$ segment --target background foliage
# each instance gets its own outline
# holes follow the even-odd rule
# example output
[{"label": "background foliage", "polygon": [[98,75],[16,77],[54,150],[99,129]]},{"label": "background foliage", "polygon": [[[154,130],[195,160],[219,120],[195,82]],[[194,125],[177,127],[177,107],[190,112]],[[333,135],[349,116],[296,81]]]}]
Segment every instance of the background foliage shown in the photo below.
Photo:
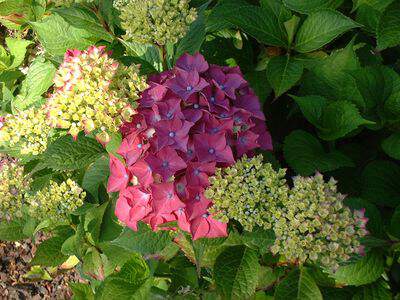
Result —
[{"label": "background foliage", "polygon": [[[113,213],[115,197],[105,192],[104,184],[108,175],[108,152],[112,153],[120,140],[116,135],[105,150],[91,137],[79,136],[77,143],[67,136],[57,138],[39,158],[23,157],[38,189],[52,178],[71,172],[89,194],[89,202],[75,212],[70,226],[60,226],[52,230],[54,236],[40,245],[32,264],[50,267],[63,263],[72,255],[78,259],[77,267],[90,285],[72,284],[75,299],[160,299],[164,298],[181,299],[390,299],[399,297],[400,265],[400,60],[400,2],[396,0],[228,0],[212,1],[192,0],[191,6],[199,7],[199,14],[186,36],[175,45],[167,45],[165,62],[156,46],[123,41],[118,15],[110,0],[98,0],[93,3],[58,6],[44,0],[0,0],[0,20],[3,32],[12,32],[13,36],[2,40],[4,47],[0,46],[0,107],[4,113],[42,104],[46,93],[51,87],[54,73],[66,50],[72,48],[84,49],[93,44],[105,45],[114,52],[112,56],[125,64],[140,63],[144,74],[154,73],[171,66],[182,53],[200,51],[210,63],[240,67],[263,103],[275,148],[274,153],[265,153],[265,157],[276,166],[287,167],[290,175],[298,174],[307,176],[319,171],[338,180],[340,191],[348,195],[346,204],[354,208],[366,208],[370,235],[363,241],[368,248],[368,254],[330,274],[313,265],[287,266],[268,252],[275,238],[265,231],[242,232],[241,227],[233,226],[228,238],[192,241],[181,233],[153,232],[143,224],[137,233],[121,227]],[[31,219],[0,223],[0,240],[18,240],[48,228],[48,223],[33,224]],[[12,155],[14,149],[2,149]]]}]

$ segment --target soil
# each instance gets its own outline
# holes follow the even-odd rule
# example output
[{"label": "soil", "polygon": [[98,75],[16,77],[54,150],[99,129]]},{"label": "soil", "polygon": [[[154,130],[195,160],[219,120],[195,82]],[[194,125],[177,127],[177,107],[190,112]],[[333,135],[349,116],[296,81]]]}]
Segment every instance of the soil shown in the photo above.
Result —
[{"label": "soil", "polygon": [[38,244],[46,238],[42,235],[37,238],[35,242],[30,239],[17,242],[6,242],[0,241],[0,300],[41,299],[71,299],[72,293],[68,285],[69,282],[81,282],[78,273],[74,270],[67,271],[59,269],[52,270],[52,280],[46,280],[32,281],[23,277],[31,270],[30,262],[34,255]]}]

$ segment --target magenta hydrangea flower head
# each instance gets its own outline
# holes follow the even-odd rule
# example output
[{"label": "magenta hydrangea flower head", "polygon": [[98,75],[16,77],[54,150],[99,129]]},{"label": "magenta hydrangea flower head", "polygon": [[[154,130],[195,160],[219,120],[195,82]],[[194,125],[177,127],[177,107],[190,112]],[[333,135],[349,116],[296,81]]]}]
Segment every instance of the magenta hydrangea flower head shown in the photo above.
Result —
[{"label": "magenta hydrangea flower head", "polygon": [[[217,220],[208,212],[214,201],[206,197],[204,191],[210,185],[209,177],[214,175],[216,168],[230,166],[243,155],[252,155],[257,148],[272,150],[271,138],[265,123],[265,118],[257,97],[244,78],[239,68],[222,67],[208,64],[201,54],[197,53],[193,56],[186,54],[178,59],[175,67],[160,74],[151,75],[148,79],[148,89],[142,93],[137,111],[130,121],[123,124],[120,129],[123,140],[117,153],[122,156],[125,164],[113,157],[110,164],[111,174],[109,181],[109,191],[120,191],[116,209],[116,216],[129,227],[135,230],[138,220],[149,224],[153,230],[178,229],[191,233],[193,239],[227,236],[227,224]],[[169,228],[160,225],[173,221],[177,224]]]}]

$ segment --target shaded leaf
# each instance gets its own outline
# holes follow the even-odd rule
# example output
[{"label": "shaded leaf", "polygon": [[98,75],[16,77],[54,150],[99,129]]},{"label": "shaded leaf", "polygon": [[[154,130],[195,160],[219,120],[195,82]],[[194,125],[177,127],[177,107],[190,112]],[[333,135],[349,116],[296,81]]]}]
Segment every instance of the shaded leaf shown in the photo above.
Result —
[{"label": "shaded leaf", "polygon": [[336,8],[342,4],[344,0],[283,0],[284,4],[292,10],[302,13],[308,13],[319,10],[329,8]]},{"label": "shaded leaf", "polygon": [[0,240],[7,241],[16,241],[21,240],[28,237],[24,232],[25,222],[21,219],[16,219],[9,222],[5,221],[1,221],[0,224]]},{"label": "shaded leaf", "polygon": [[396,164],[389,161],[378,160],[370,163],[366,166],[362,174],[362,198],[369,200],[378,205],[392,207],[397,207],[400,203],[400,187],[398,183],[398,178],[400,178],[400,167]]},{"label": "shaded leaf", "polygon": [[388,6],[380,17],[377,29],[377,38],[378,48],[381,50],[391,47],[393,47],[400,44],[400,1],[395,1],[390,5]]},{"label": "shaded leaf", "polygon": [[284,156],[289,165],[299,174],[304,176],[313,175],[316,171],[323,172],[332,171],[344,167],[352,167],[354,165],[351,159],[342,153],[336,150],[330,152],[326,152],[318,140],[310,134],[304,131],[296,130],[285,138],[284,147]]},{"label": "shaded leaf", "polygon": [[60,236],[56,236],[42,242],[38,247],[34,257],[31,262],[31,265],[38,265],[52,267],[57,266],[63,263],[68,257],[61,252],[61,248],[66,238]]},{"label": "shaded leaf", "polygon": [[338,284],[351,285],[359,286],[371,283],[377,280],[381,275],[384,271],[384,261],[381,253],[375,252],[371,252],[356,262],[354,263],[339,267],[338,270],[330,275]]},{"label": "shaded leaf", "polygon": [[178,43],[176,48],[175,53],[174,61],[176,61],[179,57],[185,53],[188,53],[192,55],[199,51],[202,44],[204,40],[206,33],[206,20],[204,14],[204,12],[208,5],[207,2],[205,6],[204,4],[198,11],[198,16],[196,20],[191,24],[187,33],[186,36],[181,39]]},{"label": "shaded leaf", "polygon": [[321,300],[323,299],[320,291],[317,285],[307,269],[303,267],[299,269],[294,269],[281,283],[276,287],[274,296],[276,300],[285,300],[289,299],[298,300]]},{"label": "shaded leaf", "polygon": [[359,24],[358,24],[349,18],[338,12],[333,10],[320,10],[310,14],[300,28],[297,34],[295,48],[299,52],[304,53],[316,50],[320,48],[345,32],[353,28],[359,27]]},{"label": "shaded leaf", "polygon": [[386,154],[387,154],[393,158],[400,160],[400,133],[394,133],[382,142],[382,147]]},{"label": "shaded leaf", "polygon": [[104,28],[97,17],[93,12],[86,8],[81,6],[74,6],[72,7],[65,7],[54,9],[57,14],[64,18],[64,20],[74,27],[85,30],[90,33],[91,33],[93,37],[96,37],[101,40],[102,39],[112,43],[113,36],[109,33]]},{"label": "shaded leaf", "polygon": [[256,251],[253,250],[245,246],[234,246],[226,249],[217,257],[214,267],[214,277],[218,292],[226,299],[244,299],[248,298],[254,294],[258,281],[258,274],[260,267]]},{"label": "shaded leaf", "polygon": [[105,184],[108,178],[110,172],[109,167],[109,156],[101,156],[91,165],[87,169],[83,178],[82,184],[82,188],[86,190],[93,196],[98,199],[98,189],[101,184]]},{"label": "shaded leaf", "polygon": [[275,96],[278,97],[287,91],[291,88],[298,82],[301,77],[303,73],[303,66],[300,61],[296,60],[289,56],[278,56],[270,59],[267,66],[267,77],[271,85],[275,92]]},{"label": "shaded leaf", "polygon": [[139,300],[147,298],[151,286],[152,280],[150,276],[150,271],[147,264],[139,254],[131,254],[131,258],[123,265],[120,272],[109,276],[104,280],[99,288],[99,295],[96,295],[96,299],[117,299],[126,300],[137,299]]},{"label": "shaded leaf", "polygon": [[234,26],[238,27],[250,35],[256,38],[259,42],[276,46],[287,46],[287,39],[286,32],[275,15],[269,13],[264,9],[257,6],[251,5],[244,1],[232,0],[223,0],[225,1],[220,1],[218,5],[214,7],[207,21],[208,31],[217,31],[224,28]]},{"label": "shaded leaf", "polygon": [[163,231],[153,232],[147,225],[143,223],[138,223],[138,231],[134,231],[128,228],[125,228],[120,236],[111,243],[132,251],[135,251],[142,254],[154,254],[159,252],[165,248],[171,241],[168,231]]},{"label": "shaded leaf", "polygon": [[343,137],[354,130],[356,130],[359,126],[364,125],[374,124],[374,122],[369,121],[363,118],[360,114],[356,106],[348,101],[337,101],[329,104],[325,109],[321,121],[320,137],[326,140],[335,140],[339,138]]}]

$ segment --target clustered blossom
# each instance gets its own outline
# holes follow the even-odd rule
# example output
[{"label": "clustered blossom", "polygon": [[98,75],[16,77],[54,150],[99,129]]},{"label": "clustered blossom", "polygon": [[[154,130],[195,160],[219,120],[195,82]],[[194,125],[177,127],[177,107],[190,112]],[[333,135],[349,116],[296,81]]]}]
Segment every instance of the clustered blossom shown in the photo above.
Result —
[{"label": "clustered blossom", "polygon": [[93,132],[97,134],[97,138],[102,142],[107,143],[109,138],[108,132],[116,132],[121,124],[125,121],[129,121],[134,112],[132,101],[139,99],[139,93],[147,87],[145,79],[139,76],[138,66],[134,65],[127,67],[122,66],[108,55],[104,47],[91,46],[87,51],[68,50],[64,60],[57,72],[54,81],[56,90],[47,101],[46,108],[49,121],[52,127],[68,129],[70,134],[75,137],[83,130],[86,134]]},{"label": "clustered blossom", "polygon": [[159,45],[164,45],[168,42],[175,43],[186,34],[189,26],[196,18],[197,14],[195,9],[189,7],[189,0],[183,0],[118,0],[113,4],[120,12],[121,24],[122,28],[126,31],[125,38],[136,42],[147,43],[155,43]]},{"label": "clustered blossom", "polygon": [[318,174],[313,177],[294,177],[294,187],[290,189],[284,179],[286,169],[274,171],[271,165],[262,163],[262,156],[250,159],[244,158],[231,167],[217,170],[215,176],[210,179],[211,185],[206,192],[206,197],[212,197],[214,204],[209,210],[219,220],[227,223],[231,218],[243,224],[244,229],[251,231],[255,225],[267,229],[272,228],[276,238],[274,245],[270,248],[272,253],[282,255],[287,261],[302,264],[308,260],[319,263],[324,266],[334,270],[342,263],[350,259],[351,255],[358,254],[363,254],[363,248],[360,243],[360,238],[367,234],[366,225],[368,219],[364,216],[365,210],[357,210],[353,212],[343,204],[344,196],[336,191],[336,182],[332,179],[325,184],[322,174]]},{"label": "clustered blossom", "polygon": [[79,187],[76,182],[70,179],[68,179],[60,184],[51,180],[49,185],[32,195],[28,194],[26,196],[26,202],[29,206],[29,211],[31,216],[39,220],[43,220],[47,219],[55,223],[65,221],[68,215],[82,205],[86,195],[82,188]]},{"label": "clustered blossom", "polygon": [[29,189],[30,180],[26,179],[24,175],[24,166],[19,165],[17,161],[9,157],[0,155],[0,220],[4,218],[9,219],[13,217],[17,217],[21,216],[22,209],[23,205],[23,201],[25,192]]},{"label": "clustered blossom", "polygon": [[0,115],[0,144],[4,144],[11,147],[17,147],[22,155],[38,155],[46,150],[51,129],[51,128],[44,112],[44,108],[35,108],[33,107],[25,111],[20,111],[14,115],[8,114],[2,117]]},{"label": "clustered blossom", "polygon": [[181,229],[190,232],[194,239],[202,237],[217,237],[226,235],[226,224],[217,220],[207,211],[212,204],[212,200],[205,198],[204,191],[209,185],[209,176],[214,175],[216,167],[224,167],[234,164],[236,159],[245,154],[251,155],[256,148],[271,149],[271,139],[265,124],[265,118],[258,99],[243,77],[239,68],[222,67],[208,64],[199,53],[192,56],[186,54],[178,60],[175,68],[149,78],[149,88],[144,91],[139,102],[138,113],[121,127],[123,141],[117,153],[121,156],[123,160],[111,155],[110,164],[111,173],[108,184],[108,192],[120,192],[116,207],[116,214],[120,220],[135,230],[139,221],[147,222],[156,231],[162,224],[175,221]]},{"label": "clustered blossom", "polygon": [[364,248],[360,243],[360,238],[367,234],[366,225],[368,220],[364,215],[364,209],[353,212],[343,204],[345,196],[337,192],[336,182],[332,179],[326,183],[320,173],[312,177],[294,177],[294,186],[289,193],[289,197],[282,202],[282,207],[274,217],[274,230],[276,238],[275,242],[271,249],[272,253],[283,255],[289,261],[295,261],[303,264],[307,259],[334,270],[338,268],[339,264],[350,259],[351,255],[364,253]]},{"label": "clustered blossom", "polygon": [[276,209],[276,205],[283,199],[288,197],[288,187],[284,178],[287,170],[283,169],[275,171],[270,164],[263,164],[263,157],[260,155],[250,159],[245,156],[231,167],[225,168],[218,168],[215,175],[210,178],[211,186],[207,189],[205,194],[208,198],[213,199],[213,205],[209,210],[210,213],[215,214],[215,218],[226,223],[231,219],[235,220],[242,224],[245,230],[252,231],[255,225],[269,230],[273,225],[272,214]]}]

